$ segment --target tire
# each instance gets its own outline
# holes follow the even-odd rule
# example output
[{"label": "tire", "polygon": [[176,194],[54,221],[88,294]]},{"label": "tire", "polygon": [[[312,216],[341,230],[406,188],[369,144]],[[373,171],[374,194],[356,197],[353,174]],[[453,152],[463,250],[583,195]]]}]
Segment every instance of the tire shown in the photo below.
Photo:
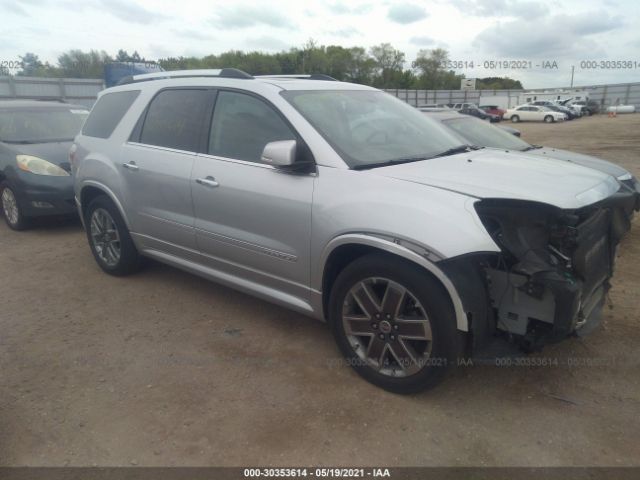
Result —
[{"label": "tire", "polygon": [[550,115],[546,115],[544,118],[544,122],[547,123],[553,123],[554,121],[554,120],[553,116]]},{"label": "tire", "polygon": [[521,120],[520,119],[518,115],[515,115],[511,116],[511,122],[513,123],[517,123]]},{"label": "tire", "polygon": [[19,203],[15,195],[14,190],[7,181],[0,183],[0,202],[2,205],[2,213],[8,226],[12,229],[16,231],[24,230],[29,227],[30,223],[29,218],[24,216]]},{"label": "tire", "polygon": [[114,276],[124,276],[134,273],[140,268],[141,258],[134,244],[127,227],[119,211],[113,202],[107,196],[101,195],[92,200],[86,208],[84,219],[87,238],[94,258],[103,271]]},{"label": "tire", "polygon": [[[429,274],[409,261],[384,254],[370,254],[356,260],[345,268],[338,276],[331,290],[329,309],[329,323],[338,346],[347,361],[364,379],[386,390],[396,393],[408,394],[431,388],[440,383],[457,358],[459,347],[455,314],[449,298],[443,287]],[[367,303],[366,298],[376,298]],[[406,321],[411,314],[412,322]],[[409,333],[413,339],[406,339]],[[364,305],[359,299],[365,298]]]}]

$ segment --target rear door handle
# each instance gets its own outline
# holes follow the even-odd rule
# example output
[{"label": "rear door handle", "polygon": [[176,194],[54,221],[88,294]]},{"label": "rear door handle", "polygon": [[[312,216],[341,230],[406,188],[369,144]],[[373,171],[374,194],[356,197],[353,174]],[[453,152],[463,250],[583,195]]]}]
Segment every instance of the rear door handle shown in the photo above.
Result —
[{"label": "rear door handle", "polygon": [[218,187],[219,183],[215,180],[215,178],[211,176],[207,176],[206,178],[200,178],[196,179],[196,183],[206,186],[211,187]]},{"label": "rear door handle", "polygon": [[127,169],[135,171],[139,170],[139,168],[134,161],[132,161],[128,163],[123,163],[122,166]]}]

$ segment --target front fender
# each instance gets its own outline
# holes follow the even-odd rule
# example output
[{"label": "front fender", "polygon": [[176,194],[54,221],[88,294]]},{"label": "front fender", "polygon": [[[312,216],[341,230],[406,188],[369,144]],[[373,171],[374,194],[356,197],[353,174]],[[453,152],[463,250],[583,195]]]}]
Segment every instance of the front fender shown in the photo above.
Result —
[{"label": "front fender", "polygon": [[[358,233],[352,233],[338,236],[330,241],[323,250],[318,263],[324,267],[332,252],[341,245],[354,244],[372,247],[404,258],[427,270],[439,280],[449,295],[455,312],[457,329],[468,333],[469,327],[467,319],[459,294],[451,281],[443,271],[432,261],[423,255],[430,256],[428,248],[424,249],[426,253],[416,251],[416,246],[406,243],[399,239],[392,240],[376,234]],[[324,269],[320,267],[312,280],[312,288],[317,291],[322,291]]]}]

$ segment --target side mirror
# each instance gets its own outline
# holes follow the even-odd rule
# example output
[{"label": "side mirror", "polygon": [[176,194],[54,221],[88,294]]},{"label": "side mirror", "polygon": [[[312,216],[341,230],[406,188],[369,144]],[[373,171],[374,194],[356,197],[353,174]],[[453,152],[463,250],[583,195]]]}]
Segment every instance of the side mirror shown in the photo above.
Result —
[{"label": "side mirror", "polygon": [[295,161],[296,155],[297,142],[294,140],[286,140],[282,141],[276,141],[266,144],[261,155],[261,161],[267,164],[272,165],[277,168],[288,167],[293,165]]}]

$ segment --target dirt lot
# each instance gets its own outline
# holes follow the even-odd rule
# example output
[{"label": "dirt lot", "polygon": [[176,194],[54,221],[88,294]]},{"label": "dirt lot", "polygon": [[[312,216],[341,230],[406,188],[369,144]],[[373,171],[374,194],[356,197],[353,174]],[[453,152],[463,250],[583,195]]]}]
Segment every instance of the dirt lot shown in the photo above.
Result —
[{"label": "dirt lot", "polygon": [[[461,368],[437,390],[414,396],[394,396],[366,383],[341,362],[326,326],[280,308],[156,263],[139,274],[122,280],[101,273],[90,254],[80,224],[50,222],[22,234],[0,225],[0,465],[406,465],[640,465],[640,362],[637,354],[640,344],[640,229],[637,221],[621,247],[604,326],[585,340],[573,339],[547,349],[539,356],[559,365],[543,367],[512,367],[480,366]],[[524,140],[594,154],[619,163],[640,176],[640,114],[615,118],[593,117],[558,125],[520,124]]]}]

